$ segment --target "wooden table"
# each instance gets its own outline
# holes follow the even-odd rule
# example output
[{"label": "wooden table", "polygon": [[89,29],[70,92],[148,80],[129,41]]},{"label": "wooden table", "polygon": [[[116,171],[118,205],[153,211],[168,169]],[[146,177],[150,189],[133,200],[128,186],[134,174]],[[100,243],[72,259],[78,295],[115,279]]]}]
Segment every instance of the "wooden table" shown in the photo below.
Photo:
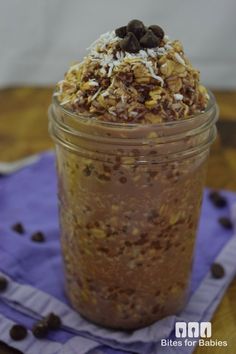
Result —
[{"label": "wooden table", "polygon": [[[52,90],[48,88],[18,88],[16,89],[8,89],[0,91],[0,160],[8,161],[12,161],[37,152],[52,148],[52,143],[48,135],[47,128],[47,109],[50,103]],[[212,149],[209,164],[207,180],[206,185],[213,188],[224,188],[236,191],[236,92],[219,92],[215,92],[220,107],[221,113],[220,119],[218,124],[219,136]],[[224,340],[228,340],[228,347],[222,348],[211,348],[204,347],[196,349],[195,354],[213,354],[222,353],[232,354],[236,353],[236,280],[232,282],[214,316],[213,321],[213,335],[212,339]],[[0,354],[13,354],[20,353],[0,343]]]}]

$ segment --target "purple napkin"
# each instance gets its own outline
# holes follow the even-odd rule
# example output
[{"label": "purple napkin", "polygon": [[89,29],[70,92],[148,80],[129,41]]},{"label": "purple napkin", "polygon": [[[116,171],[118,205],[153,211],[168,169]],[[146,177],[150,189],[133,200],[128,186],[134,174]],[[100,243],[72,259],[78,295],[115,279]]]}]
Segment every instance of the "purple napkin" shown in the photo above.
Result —
[{"label": "purple napkin", "polygon": [[[0,176],[0,274],[8,277],[9,285],[6,291],[0,293],[0,339],[8,344],[29,354],[73,354],[102,353],[111,354],[138,353],[142,354],[183,353],[192,353],[194,346],[185,346],[185,338],[178,338],[180,347],[164,346],[162,339],[176,340],[174,331],[176,322],[209,322],[227,287],[235,274],[236,268],[236,238],[231,230],[224,230],[217,220],[219,216],[229,216],[231,208],[236,201],[236,194],[225,191],[221,193],[228,199],[228,206],[222,209],[215,209],[207,198],[207,189],[204,194],[202,213],[198,233],[191,285],[191,297],[184,311],[177,316],[170,316],[144,329],[128,332],[108,330],[90,323],[79,316],[70,306],[64,293],[64,281],[60,249],[57,210],[56,189],[56,177],[53,153],[44,153],[39,161],[9,176]],[[34,322],[50,312],[54,312],[61,316],[64,325],[60,331],[50,333],[46,340],[37,340],[32,334],[31,329]],[[14,322],[23,324],[29,329],[27,338],[19,342],[13,341],[9,335],[9,330]],[[209,271],[210,266],[213,261],[221,263],[225,270],[225,276],[221,279],[213,279]],[[45,234],[47,239],[45,243],[32,242],[30,236],[34,231],[42,230]],[[22,222],[26,229],[26,235],[20,235],[11,230],[11,226],[18,221]]]}]

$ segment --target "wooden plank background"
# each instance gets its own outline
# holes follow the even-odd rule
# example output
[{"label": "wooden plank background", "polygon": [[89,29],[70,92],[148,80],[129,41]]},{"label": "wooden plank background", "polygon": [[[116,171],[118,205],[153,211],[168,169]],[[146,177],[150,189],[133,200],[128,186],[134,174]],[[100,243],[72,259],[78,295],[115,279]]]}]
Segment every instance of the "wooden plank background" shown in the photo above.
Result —
[{"label": "wooden plank background", "polygon": [[[51,100],[52,88],[37,88],[29,87],[27,88],[19,88],[0,90],[0,160],[5,161],[12,161],[54,147],[48,135],[47,120],[47,110]],[[223,188],[236,191],[236,92],[228,92],[216,91],[215,93],[220,109],[220,119],[217,125],[219,134],[212,148],[209,163],[206,185],[213,188]],[[236,281],[233,281],[216,312],[213,319],[213,335],[212,339],[224,340],[228,340],[228,347],[222,348],[210,348],[204,347],[196,349],[195,354],[231,354],[236,353],[236,319]],[[12,349],[0,342],[0,354],[19,354],[20,352]]]}]

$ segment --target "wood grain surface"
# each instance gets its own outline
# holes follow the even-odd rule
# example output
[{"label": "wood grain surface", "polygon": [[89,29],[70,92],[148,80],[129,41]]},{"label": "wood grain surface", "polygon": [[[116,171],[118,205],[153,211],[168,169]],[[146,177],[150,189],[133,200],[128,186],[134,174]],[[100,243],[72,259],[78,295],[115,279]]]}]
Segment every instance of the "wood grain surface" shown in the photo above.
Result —
[{"label": "wood grain surface", "polygon": [[[47,126],[47,111],[51,98],[52,89],[48,88],[30,88],[20,88],[0,90],[0,160],[5,161],[12,161],[54,147],[48,135]],[[222,92],[218,91],[213,93],[215,93],[220,109],[220,119],[218,123],[218,129],[219,135],[212,148],[209,163],[206,185],[213,188],[223,188],[236,191],[236,92]],[[195,350],[195,354],[232,354],[236,353],[236,281],[233,281],[217,310],[212,321],[213,331],[213,335],[212,339],[224,340],[228,340],[228,346],[223,348],[200,347]],[[12,349],[0,342],[0,354],[19,354],[19,352]]]}]

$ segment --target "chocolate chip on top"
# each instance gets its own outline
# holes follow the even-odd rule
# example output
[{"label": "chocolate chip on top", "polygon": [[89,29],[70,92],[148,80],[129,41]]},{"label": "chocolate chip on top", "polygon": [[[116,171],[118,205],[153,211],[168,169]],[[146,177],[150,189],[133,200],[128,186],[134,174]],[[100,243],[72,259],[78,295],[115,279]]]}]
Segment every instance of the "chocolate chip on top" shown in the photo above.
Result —
[{"label": "chocolate chip on top", "polygon": [[154,33],[150,30],[148,30],[140,40],[140,43],[142,47],[147,48],[152,48],[157,47],[160,43],[160,38],[156,37]]},{"label": "chocolate chip on top", "polygon": [[120,48],[127,52],[134,53],[138,52],[141,48],[140,44],[138,40],[132,32],[129,32],[125,37],[120,43]]},{"label": "chocolate chip on top", "polygon": [[116,36],[121,37],[119,38],[124,38],[126,36],[127,32],[127,26],[123,26],[121,27],[120,27],[117,29],[115,31]]},{"label": "chocolate chip on top", "polygon": [[135,35],[138,40],[145,34],[146,30],[144,24],[143,25],[142,21],[134,19],[135,20],[130,21],[127,26],[127,32],[131,32]]},{"label": "chocolate chip on top", "polygon": [[143,22],[135,19],[129,22],[127,26],[123,26],[115,30],[116,35],[123,39],[120,42],[120,48],[125,51],[130,53],[134,53],[138,52],[142,48],[153,48],[158,47],[161,41],[164,37],[164,31],[160,26],[156,25],[149,26],[148,30],[143,23]]},{"label": "chocolate chip on top", "polygon": [[163,30],[160,26],[156,25],[152,25],[148,27],[155,35],[156,36],[161,39],[163,39],[165,34]]}]

